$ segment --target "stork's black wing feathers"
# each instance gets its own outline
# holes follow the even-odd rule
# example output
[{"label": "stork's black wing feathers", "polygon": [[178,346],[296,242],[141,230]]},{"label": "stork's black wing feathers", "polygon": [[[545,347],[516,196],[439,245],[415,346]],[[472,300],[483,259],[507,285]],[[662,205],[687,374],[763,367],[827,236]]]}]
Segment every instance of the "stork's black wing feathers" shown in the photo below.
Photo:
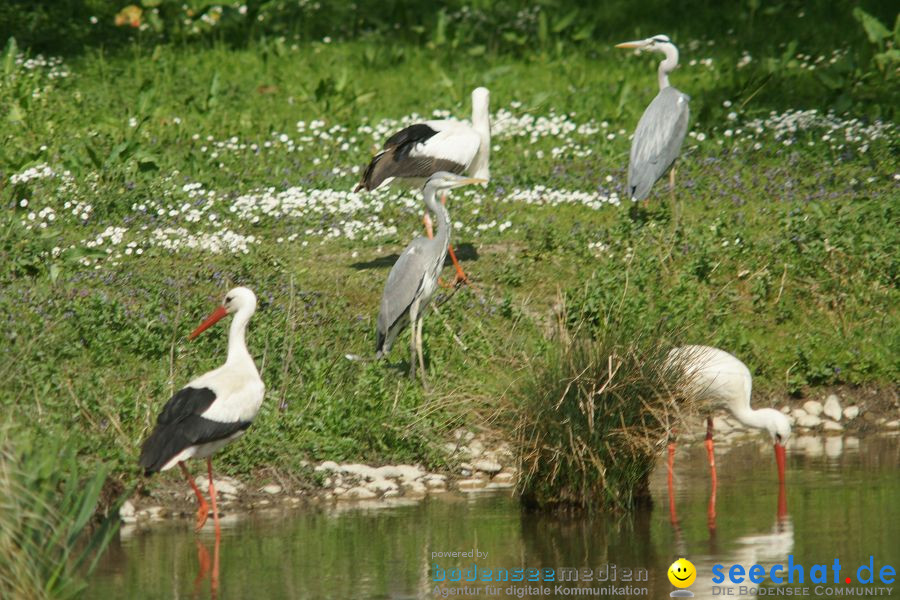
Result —
[{"label": "stork's black wing feathers", "polygon": [[428,125],[420,123],[412,125],[401,130],[391,136],[383,145],[383,149],[397,148],[395,155],[397,161],[409,153],[410,149],[419,143],[423,143],[438,133],[438,132]]},{"label": "stork's black wing feathers", "polygon": [[157,426],[148,438],[143,442],[139,463],[147,475],[159,471],[168,462],[182,451],[191,446],[225,439],[250,426],[251,422],[221,422],[205,418],[201,416],[210,406],[216,398],[215,393],[208,388],[195,388],[187,387],[180,390],[168,401],[157,419]]},{"label": "stork's black wing feathers", "polygon": [[216,398],[215,392],[208,388],[201,388],[185,387],[178,391],[173,396],[166,404],[157,419],[157,425],[164,425],[177,422],[193,415],[199,415],[206,411]]},{"label": "stork's black wing feathers", "polygon": [[354,191],[371,190],[375,189],[388,177],[417,177],[426,178],[438,170],[459,171],[462,167],[451,161],[429,157],[410,158],[409,153],[419,144],[425,142],[439,132],[426,124],[418,123],[405,128],[392,135],[383,145],[383,150],[376,155],[365,169],[361,180]]}]

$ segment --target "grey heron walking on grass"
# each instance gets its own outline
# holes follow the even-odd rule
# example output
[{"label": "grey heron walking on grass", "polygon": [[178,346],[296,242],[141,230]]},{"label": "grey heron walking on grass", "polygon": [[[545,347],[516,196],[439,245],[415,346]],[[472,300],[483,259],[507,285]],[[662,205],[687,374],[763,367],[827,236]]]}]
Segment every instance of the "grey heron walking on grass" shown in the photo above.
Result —
[{"label": "grey heron walking on grass", "polygon": [[450,172],[439,172],[430,176],[423,189],[424,201],[428,210],[434,214],[439,229],[433,238],[418,236],[406,247],[390,271],[382,297],[377,323],[376,358],[381,358],[389,353],[397,336],[407,325],[411,325],[411,344],[410,377],[414,377],[417,357],[423,384],[425,384],[424,362],[422,350],[422,327],[424,313],[434,293],[449,248],[451,231],[449,215],[443,203],[436,201],[436,194],[444,195],[451,189],[470,184],[483,183],[482,179],[464,177]]},{"label": "grey heron walking on grass", "polygon": [[[666,35],[657,35],[650,38],[618,44],[615,48],[631,48],[661,52],[667,57],[658,65],[659,92],[646,109],[640,119],[634,134],[631,148],[628,175],[628,195],[635,200],[644,200],[649,194],[652,187],[672,166],[678,156],[688,129],[689,117],[689,96],[669,85],[668,75],[678,66],[678,50]],[[674,168],[670,172],[670,190],[674,190]]]},{"label": "grey heron walking on grass", "polygon": [[[471,93],[472,111],[472,124],[454,119],[429,120],[411,125],[397,132],[387,139],[382,148],[371,160],[354,191],[373,190],[398,180],[403,180],[417,187],[434,174],[439,172],[466,173],[487,183],[490,176],[489,164],[491,137],[489,105],[490,93],[485,87],[478,87]],[[457,273],[457,281],[468,281],[451,246],[449,252]],[[433,237],[433,225],[426,211],[423,219],[429,238]]]}]

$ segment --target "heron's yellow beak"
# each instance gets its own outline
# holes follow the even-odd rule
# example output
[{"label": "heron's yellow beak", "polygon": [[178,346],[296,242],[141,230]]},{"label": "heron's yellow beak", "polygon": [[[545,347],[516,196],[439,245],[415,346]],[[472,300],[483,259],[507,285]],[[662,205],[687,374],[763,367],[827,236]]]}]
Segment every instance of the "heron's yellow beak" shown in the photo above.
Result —
[{"label": "heron's yellow beak", "polygon": [[476,178],[468,178],[460,181],[460,185],[480,184],[488,183],[488,180],[484,179]]},{"label": "heron's yellow beak", "polygon": [[645,45],[645,41],[629,41],[631,42],[626,42],[615,45],[615,48],[625,49],[636,48],[640,48]]}]

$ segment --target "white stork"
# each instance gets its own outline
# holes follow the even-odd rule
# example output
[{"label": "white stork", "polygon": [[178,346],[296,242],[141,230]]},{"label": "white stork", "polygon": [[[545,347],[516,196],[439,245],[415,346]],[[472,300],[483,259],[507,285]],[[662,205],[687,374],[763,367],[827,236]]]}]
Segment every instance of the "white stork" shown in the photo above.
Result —
[{"label": "white stork", "polygon": [[[466,173],[471,177],[487,181],[490,177],[489,164],[491,136],[488,88],[478,87],[472,91],[472,124],[453,119],[431,120],[409,126],[392,135],[367,166],[360,182],[353,191],[359,192],[364,189],[370,191],[389,184],[398,179],[406,181],[419,188],[431,175],[443,171],[458,174]],[[457,272],[457,281],[467,281],[451,245],[449,253]],[[431,219],[426,211],[423,219],[429,239],[433,237],[433,228]],[[446,196],[442,195],[441,202],[446,203]]]},{"label": "white stork", "polygon": [[[752,376],[746,365],[730,353],[713,347],[692,345],[673,349],[668,356],[668,362],[681,369],[687,383],[688,392],[706,401],[710,410],[723,404],[741,424],[768,432],[773,441],[779,481],[783,482],[785,478],[785,450],[784,446],[791,434],[790,420],[780,411],[770,408],[752,409],[751,404]],[[716,481],[716,473],[712,438],[713,428],[711,415],[707,420],[706,447],[714,485]],[[674,459],[674,442],[669,447],[669,474],[670,478]]]},{"label": "white stork", "polygon": [[188,336],[192,340],[227,315],[234,314],[229,333],[227,359],[224,365],[193,380],[175,394],[166,404],[158,417],[155,429],[143,443],[139,463],[147,475],[178,465],[197,496],[199,505],[195,529],[200,530],[207,521],[209,507],[184,463],[189,458],[206,458],[209,478],[209,494],[213,511],[216,535],[220,534],[215,488],[213,482],[211,455],[243,434],[252,423],[262,403],[265,388],[245,341],[246,326],[256,309],[257,298],[249,288],[237,287],[228,292],[223,303]]}]

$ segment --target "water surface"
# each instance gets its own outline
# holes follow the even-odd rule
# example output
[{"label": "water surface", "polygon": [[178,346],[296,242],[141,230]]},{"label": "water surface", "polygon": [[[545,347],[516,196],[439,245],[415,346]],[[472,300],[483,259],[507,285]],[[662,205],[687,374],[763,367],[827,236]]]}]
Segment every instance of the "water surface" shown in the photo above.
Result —
[{"label": "water surface", "polygon": [[[874,556],[876,570],[886,564],[900,566],[900,437],[794,439],[788,450],[788,482],[781,499],[770,445],[748,444],[716,451],[719,475],[714,518],[709,514],[710,484],[704,450],[698,446],[679,450],[676,461],[675,499],[677,523],[671,521],[664,468],[656,470],[651,485],[655,507],[632,515],[552,516],[523,512],[510,494],[448,495],[416,503],[376,509],[338,507],[245,517],[223,530],[217,598],[435,598],[434,564],[449,574],[451,569],[495,569],[576,567],[608,573],[610,581],[586,583],[441,583],[443,589],[456,590],[467,584],[475,595],[449,597],[494,598],[579,597],[668,598],[673,588],[665,575],[670,564],[681,555],[694,562],[699,576],[691,588],[698,598],[714,598],[711,571],[714,564],[771,565],[785,562],[791,553],[795,563],[831,565],[838,557],[842,566],[856,568]],[[211,576],[200,567],[205,556],[214,557],[215,545],[211,534],[194,535],[187,521],[164,525],[119,538],[90,581],[89,598],[210,598]],[[486,558],[432,558],[431,552],[465,552],[478,549]],[[606,588],[606,596],[572,594],[574,587]],[[646,571],[646,581],[622,581],[627,569]],[[742,597],[736,585],[729,598]],[[900,596],[900,586],[894,584],[892,596]],[[550,593],[536,593],[541,585]]]}]

